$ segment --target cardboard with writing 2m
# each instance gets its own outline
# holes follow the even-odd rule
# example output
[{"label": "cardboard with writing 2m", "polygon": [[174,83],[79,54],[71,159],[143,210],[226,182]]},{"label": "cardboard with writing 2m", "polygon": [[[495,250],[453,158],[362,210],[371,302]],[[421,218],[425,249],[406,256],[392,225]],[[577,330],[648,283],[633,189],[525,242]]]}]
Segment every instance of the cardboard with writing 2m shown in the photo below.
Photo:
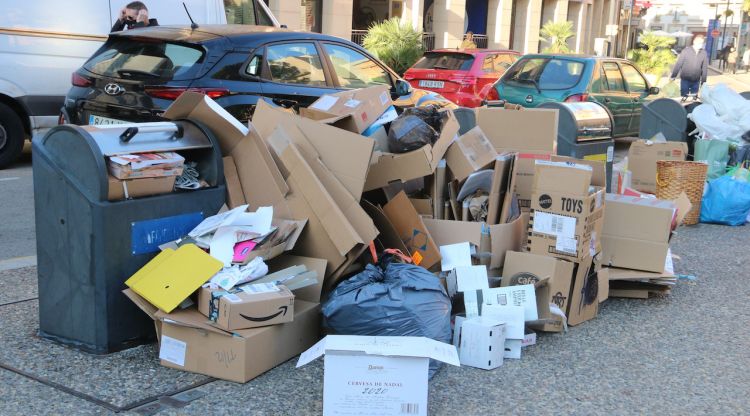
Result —
[{"label": "cardboard with writing 2m", "polygon": [[555,153],[556,149],[558,122],[558,109],[537,109],[523,108],[518,110],[499,108],[477,108],[476,113],[477,125],[482,129],[493,144],[497,152],[513,152],[551,154]]},{"label": "cardboard with writing 2m", "polygon": [[445,156],[447,164],[456,180],[463,181],[471,174],[483,168],[493,162],[497,154],[492,144],[478,125],[456,139],[449,147]]},{"label": "cardboard with writing 2m", "polygon": [[299,109],[301,116],[342,128],[358,134],[362,133],[392,106],[389,86],[383,85],[344,91],[333,94],[325,94],[308,107]]},{"label": "cardboard with writing 2m", "polygon": [[639,140],[632,143],[629,149],[628,156],[628,168],[632,173],[631,182],[633,188],[639,191],[654,194],[656,190],[657,160],[676,160],[681,161],[686,159],[688,148],[687,143],[683,142],[673,142],[657,143],[646,140]]},{"label": "cardboard with writing 2m", "polygon": [[491,370],[502,366],[504,356],[505,334],[506,324],[501,320],[496,318],[483,316],[479,317],[467,318],[456,316],[455,328],[453,341],[459,353],[460,363],[466,365],[487,370]]},{"label": "cardboard with writing 2m", "polygon": [[[460,243],[469,242],[479,247],[481,243],[482,223],[458,221],[429,219],[422,220],[436,243],[441,246]],[[521,249],[523,241],[526,237],[523,218],[518,216],[512,223],[490,225],[491,255],[490,269],[496,269],[502,267],[507,251],[517,251]]]},{"label": "cardboard with writing 2m", "polygon": [[443,110],[444,118],[440,134],[436,142],[432,145],[426,145],[419,149],[410,152],[398,154],[379,152],[374,152],[365,184],[365,191],[382,188],[393,182],[401,181],[402,182],[434,174],[438,164],[445,154],[459,131],[459,126],[452,110]]},{"label": "cardboard with writing 2m", "polygon": [[278,324],[292,321],[294,312],[294,296],[290,290],[283,286],[278,286],[276,291],[254,293],[242,289],[244,284],[237,293],[229,293],[221,289],[214,290],[203,287],[198,291],[198,308],[201,313],[211,319],[216,318],[214,324],[223,329],[230,331]]},{"label": "cardboard with writing 2m", "polygon": [[[283,203],[285,197],[289,190],[270,153],[255,129],[246,127],[214,101],[203,94],[185,91],[165,112],[164,117],[171,120],[186,119],[197,121],[207,126],[217,138],[224,156],[233,156],[240,185],[244,199],[251,209],[256,209],[261,206],[274,206],[275,213],[282,217],[291,217]],[[234,186],[231,192],[240,193],[234,182],[228,185]]]},{"label": "cardboard with writing 2m", "polygon": [[423,220],[419,215],[409,200],[405,193],[401,192],[383,207],[383,211],[388,219],[397,231],[400,237],[411,253],[413,258],[418,257],[414,262],[423,267],[428,269],[439,262],[441,258],[438,247],[430,234]]},{"label": "cardboard with writing 2m", "polygon": [[550,304],[556,305],[563,313],[567,308],[569,296],[573,281],[575,264],[571,262],[547,256],[520,252],[507,252],[503,269],[502,286],[511,286],[527,284],[535,284],[548,278],[546,284],[536,288],[537,307],[539,319],[545,323],[529,325],[535,329],[547,332],[562,332],[564,328],[561,317],[550,312]]},{"label": "cardboard with writing 2m", "polygon": [[351,415],[362,416],[392,414],[427,415],[428,389],[428,364],[430,358],[457,366],[461,365],[455,346],[423,337],[401,337],[345,336],[329,335],[300,356],[296,367],[300,367],[324,355],[323,415]]},{"label": "cardboard with writing 2m", "polygon": [[654,199],[611,194],[606,194],[607,215],[605,216],[602,239],[602,261],[605,265],[623,268],[657,272],[663,271],[669,245],[672,224],[677,208],[673,202]]}]

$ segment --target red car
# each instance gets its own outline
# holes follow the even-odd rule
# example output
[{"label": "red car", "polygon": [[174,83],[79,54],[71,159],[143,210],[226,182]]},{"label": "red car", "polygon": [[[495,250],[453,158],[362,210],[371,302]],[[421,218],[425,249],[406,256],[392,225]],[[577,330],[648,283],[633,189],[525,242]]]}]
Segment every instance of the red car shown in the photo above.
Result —
[{"label": "red car", "polygon": [[414,88],[424,89],[436,92],[460,106],[469,107],[478,107],[492,90],[492,86],[519,57],[520,55],[517,51],[507,50],[467,49],[440,49],[427,52],[409,69],[405,72],[404,77]]}]

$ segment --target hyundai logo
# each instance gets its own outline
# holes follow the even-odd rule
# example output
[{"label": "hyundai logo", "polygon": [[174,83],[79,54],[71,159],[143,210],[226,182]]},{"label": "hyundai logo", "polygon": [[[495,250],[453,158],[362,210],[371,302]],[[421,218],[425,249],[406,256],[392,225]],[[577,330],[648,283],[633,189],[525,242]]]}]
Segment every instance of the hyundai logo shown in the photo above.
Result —
[{"label": "hyundai logo", "polygon": [[114,83],[108,83],[104,88],[104,92],[109,95],[114,96],[116,96],[121,94],[125,92],[124,88],[118,84]]}]

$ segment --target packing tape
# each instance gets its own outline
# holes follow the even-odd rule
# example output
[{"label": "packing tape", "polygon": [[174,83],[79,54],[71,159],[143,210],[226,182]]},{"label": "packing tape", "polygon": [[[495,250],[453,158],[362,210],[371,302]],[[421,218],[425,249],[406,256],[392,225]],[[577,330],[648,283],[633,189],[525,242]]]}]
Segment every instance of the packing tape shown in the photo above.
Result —
[{"label": "packing tape", "polygon": [[550,312],[554,315],[561,316],[565,333],[568,329],[567,322],[567,318],[565,314],[556,304],[552,303],[549,304]]},{"label": "packing tape", "polygon": [[124,195],[124,199],[130,199],[127,185],[127,181],[123,180],[122,183]]}]

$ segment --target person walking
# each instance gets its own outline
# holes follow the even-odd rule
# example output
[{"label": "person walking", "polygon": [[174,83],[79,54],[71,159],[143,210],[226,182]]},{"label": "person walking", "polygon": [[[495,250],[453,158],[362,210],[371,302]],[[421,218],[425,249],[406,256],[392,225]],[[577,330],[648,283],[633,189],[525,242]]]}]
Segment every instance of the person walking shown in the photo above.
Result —
[{"label": "person walking", "polygon": [[153,26],[159,26],[157,19],[153,18],[149,18],[148,9],[144,3],[140,1],[134,1],[129,3],[121,9],[119,17],[111,29],[111,32],[121,31],[126,29],[130,29]]},{"label": "person walking", "polygon": [[746,73],[750,71],[750,49],[748,49],[746,43],[743,47],[744,51],[742,55],[742,65],[745,69]]},{"label": "person walking", "polygon": [[696,35],[693,40],[692,46],[684,48],[680,54],[672,72],[670,79],[674,81],[679,74],[680,80],[680,91],[682,97],[686,97],[691,94],[697,94],[700,88],[700,85],[706,81],[708,73],[708,58],[706,52],[703,47],[705,39],[702,35]]},{"label": "person walking", "polygon": [[736,74],[738,55],[739,55],[738,51],[736,47],[732,46],[727,56],[727,61],[729,65],[728,69],[732,74]]}]

